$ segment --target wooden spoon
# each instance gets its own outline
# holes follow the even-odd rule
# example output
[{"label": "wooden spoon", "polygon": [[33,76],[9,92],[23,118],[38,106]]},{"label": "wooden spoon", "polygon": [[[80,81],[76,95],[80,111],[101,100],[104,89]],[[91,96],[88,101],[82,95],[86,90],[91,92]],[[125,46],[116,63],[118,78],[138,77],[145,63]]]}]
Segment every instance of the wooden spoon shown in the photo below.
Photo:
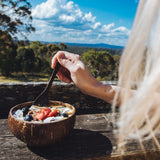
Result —
[{"label": "wooden spoon", "polygon": [[60,63],[58,61],[55,67],[52,72],[50,79],[46,87],[35,99],[32,104],[32,105],[39,106],[48,106],[48,92],[56,75],[60,67]]}]

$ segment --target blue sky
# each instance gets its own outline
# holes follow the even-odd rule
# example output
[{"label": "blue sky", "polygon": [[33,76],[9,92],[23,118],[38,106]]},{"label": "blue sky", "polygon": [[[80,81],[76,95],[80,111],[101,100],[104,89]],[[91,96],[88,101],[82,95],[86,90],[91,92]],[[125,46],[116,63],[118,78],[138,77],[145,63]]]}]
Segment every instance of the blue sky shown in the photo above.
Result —
[{"label": "blue sky", "polygon": [[58,42],[87,43],[103,43],[115,45],[119,45],[123,46],[125,45],[131,30],[135,15],[138,4],[138,0],[71,0],[29,0],[32,6],[33,25],[36,29],[36,32],[31,34],[28,38],[31,40],[36,40],[54,42]]}]

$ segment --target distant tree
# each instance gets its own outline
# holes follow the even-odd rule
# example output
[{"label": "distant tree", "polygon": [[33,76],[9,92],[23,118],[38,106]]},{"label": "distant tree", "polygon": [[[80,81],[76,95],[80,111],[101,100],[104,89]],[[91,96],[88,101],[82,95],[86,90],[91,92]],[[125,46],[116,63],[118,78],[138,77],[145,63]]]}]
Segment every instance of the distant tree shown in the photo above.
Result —
[{"label": "distant tree", "polygon": [[13,41],[11,37],[8,33],[7,31],[2,31],[0,28],[0,71],[2,75],[6,76],[10,76],[12,72],[13,70],[14,72],[15,66],[15,58],[17,54],[16,51],[17,47],[16,45]]},{"label": "distant tree", "polygon": [[61,42],[60,44],[59,42],[59,46],[61,50],[63,50],[67,49],[67,45],[66,44]]},{"label": "distant tree", "polygon": [[24,46],[22,47],[27,46],[31,43],[27,40],[23,41],[25,40],[21,40],[17,41],[17,43],[18,47],[21,47]]},{"label": "distant tree", "polygon": [[35,57],[34,66],[34,70],[33,68],[34,72],[42,72],[43,62],[41,58],[39,57]]},{"label": "distant tree", "polygon": [[38,54],[41,56],[46,56],[48,51],[48,50],[47,46],[43,44],[44,45],[41,45],[38,49]]},{"label": "distant tree", "polygon": [[35,29],[32,25],[31,7],[30,3],[26,0],[1,0],[0,3],[0,27],[3,31],[7,31],[13,38],[17,38],[17,33],[20,33],[25,39],[26,37],[25,32],[28,33],[29,33],[35,30]]},{"label": "distant tree", "polygon": [[43,57],[41,57],[41,63],[42,61],[41,66],[41,71],[39,72],[45,73],[49,73],[50,74],[51,73],[50,60],[51,59],[47,59]]},{"label": "distant tree", "polygon": [[84,62],[88,67],[94,77],[99,79],[101,80],[105,79],[106,80],[112,80],[113,77],[112,76],[113,71],[115,68],[115,62],[113,58],[110,54],[110,53],[105,51],[101,51],[89,50],[89,51],[83,54],[82,57],[82,58]]},{"label": "distant tree", "polygon": [[30,41],[30,46],[29,47],[33,50],[35,55],[38,56],[39,56],[38,52],[39,48],[41,45],[40,41],[32,41],[31,43]]},{"label": "distant tree", "polygon": [[113,74],[113,80],[118,80],[118,70],[121,56],[119,55],[113,55],[113,58],[115,62],[115,68]]},{"label": "distant tree", "polygon": [[60,48],[57,44],[51,43],[47,45],[49,52],[59,51],[60,49]]},{"label": "distant tree", "polygon": [[33,50],[31,48],[21,47],[19,49],[18,47],[17,53],[17,57],[16,57],[18,65],[20,65],[16,68],[19,68],[19,71],[28,72],[33,72],[34,70],[35,56]]},{"label": "distant tree", "polygon": [[47,45],[48,51],[48,55],[51,56],[52,56],[58,51],[62,49],[56,44],[51,44],[53,43]]}]

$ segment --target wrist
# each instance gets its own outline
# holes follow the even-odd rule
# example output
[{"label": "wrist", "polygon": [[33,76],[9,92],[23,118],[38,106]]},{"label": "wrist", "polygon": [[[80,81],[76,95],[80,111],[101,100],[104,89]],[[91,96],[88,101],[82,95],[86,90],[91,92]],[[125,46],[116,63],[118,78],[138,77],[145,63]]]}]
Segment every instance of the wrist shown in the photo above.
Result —
[{"label": "wrist", "polygon": [[112,85],[107,84],[103,84],[103,83],[95,79],[94,78],[94,82],[93,80],[91,84],[90,82],[90,87],[89,87],[87,95],[88,94],[92,96],[103,100],[111,104],[112,104],[116,91],[117,87]]}]

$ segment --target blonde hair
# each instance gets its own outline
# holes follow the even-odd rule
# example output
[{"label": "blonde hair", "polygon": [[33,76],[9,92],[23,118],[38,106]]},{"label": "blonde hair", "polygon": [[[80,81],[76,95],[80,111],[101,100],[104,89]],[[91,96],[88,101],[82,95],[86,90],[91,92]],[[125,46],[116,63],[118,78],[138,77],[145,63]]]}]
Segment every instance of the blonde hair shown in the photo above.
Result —
[{"label": "blonde hair", "polygon": [[[160,75],[160,0],[140,0],[138,8],[132,30],[126,46],[122,55],[120,63],[119,72],[119,76],[118,85],[125,89],[120,94],[121,101],[120,112],[119,124],[120,128],[120,142],[124,141],[125,137],[130,137],[139,138],[143,140],[150,138],[153,138],[158,146],[160,147],[159,143],[155,135],[160,131]],[[130,96],[130,89],[136,89],[136,94]]]}]

